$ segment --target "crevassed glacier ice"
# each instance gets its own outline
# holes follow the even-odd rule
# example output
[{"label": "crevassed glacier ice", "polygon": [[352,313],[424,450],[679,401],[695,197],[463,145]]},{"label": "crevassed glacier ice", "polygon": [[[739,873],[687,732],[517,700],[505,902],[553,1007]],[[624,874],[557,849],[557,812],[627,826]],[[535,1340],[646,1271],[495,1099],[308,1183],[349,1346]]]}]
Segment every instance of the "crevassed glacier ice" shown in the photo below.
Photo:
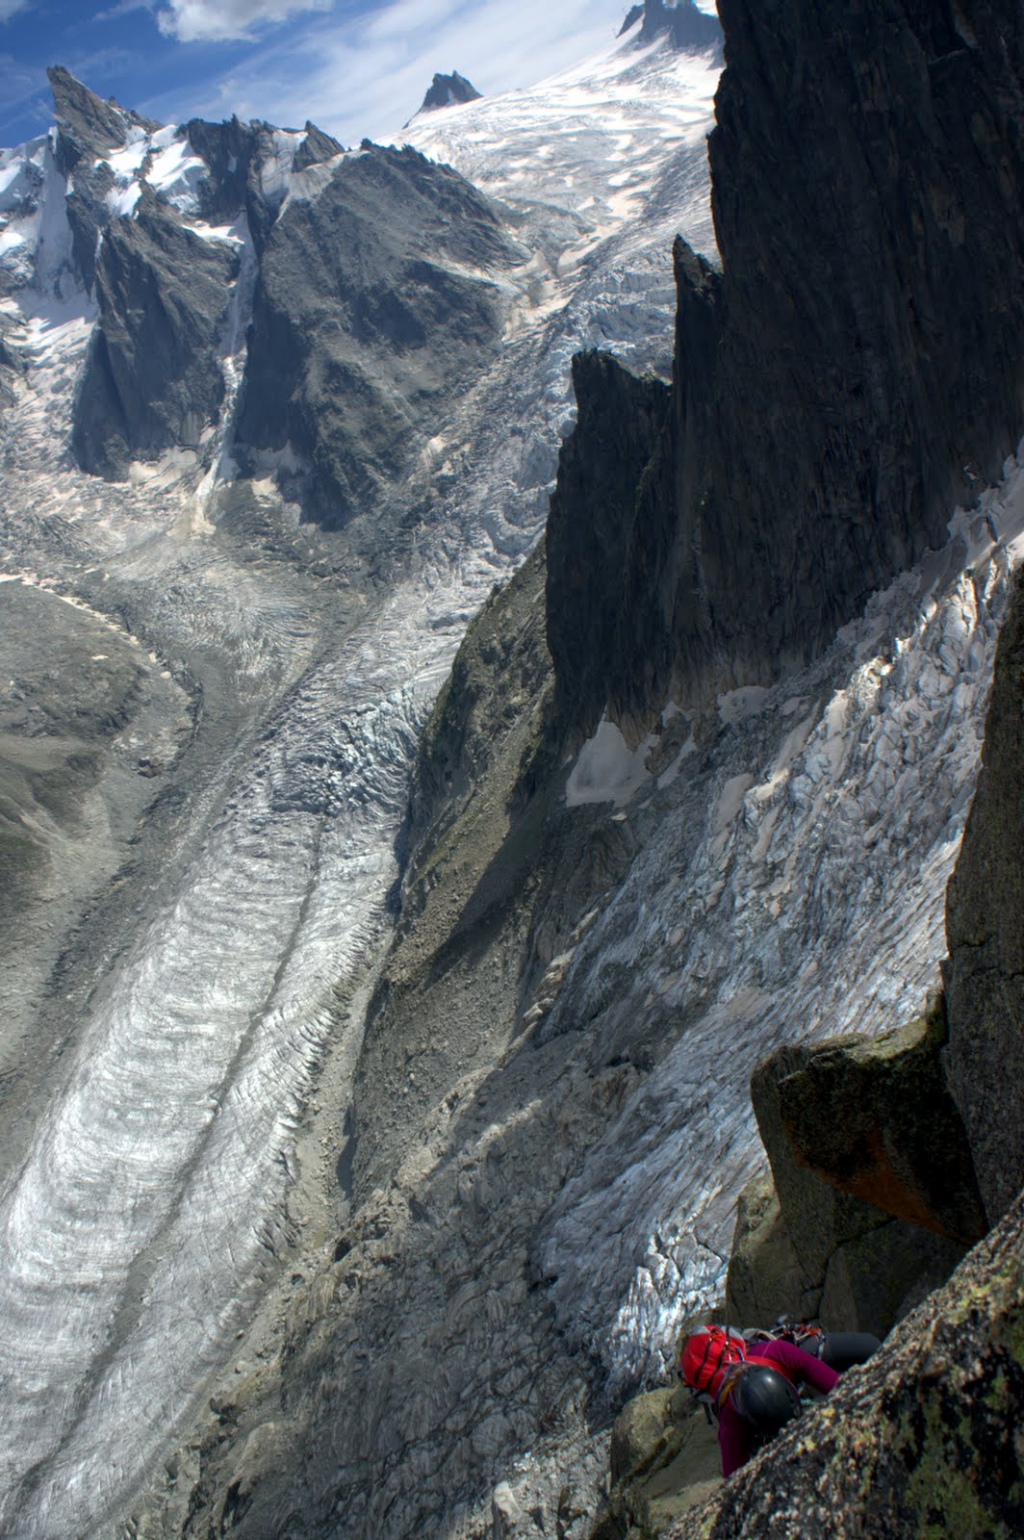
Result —
[{"label": "crevassed glacier ice", "polygon": [[[69,287],[64,190],[47,140],[31,150],[37,198],[30,235],[52,231],[52,251],[37,251],[39,287],[10,302],[28,372],[6,426],[4,570],[84,592],[100,612],[107,592],[139,618],[139,656],[182,659],[205,686],[199,744],[210,743],[177,851],[125,925],[125,947],[104,967],[24,1159],[0,1198],[0,1384],[6,1409],[0,1454],[0,1529],[47,1540],[92,1531],[123,1504],[198,1392],[205,1370],[222,1360],[280,1230],[294,1125],[328,1031],[360,1032],[338,1003],[337,984],[365,966],[382,934],[411,748],[472,611],[528,549],[542,521],[560,433],[572,413],[568,363],[576,348],[601,341],[642,367],[670,356],[674,302],[669,241],[677,226],[706,248],[710,238],[704,146],[713,80],[706,71],[682,132],[658,127],[673,97],[670,73],[655,50],[659,89],[629,102],[629,125],[650,129],[631,157],[608,166],[605,112],[616,68],[635,70],[635,59],[609,65],[580,112],[593,115],[574,140],[578,174],[535,220],[539,252],[512,305],[507,351],[455,426],[458,441],[433,448],[462,464],[440,528],[423,543],[417,567],[388,594],[368,597],[358,626],[278,566],[253,564],[218,516],[232,473],[229,438],[217,443],[205,481],[184,455],[138,471],[124,488],[89,480],[65,456],[72,394],[91,323],[89,304]],[[507,167],[506,146],[525,114],[514,96],[473,142],[477,166]],[[153,164],[188,217],[197,167],[166,130]],[[249,269],[244,266],[223,351],[230,397],[241,367]],[[139,148],[129,145],[118,186],[119,207],[131,214]],[[517,191],[531,193],[517,166]]]}]

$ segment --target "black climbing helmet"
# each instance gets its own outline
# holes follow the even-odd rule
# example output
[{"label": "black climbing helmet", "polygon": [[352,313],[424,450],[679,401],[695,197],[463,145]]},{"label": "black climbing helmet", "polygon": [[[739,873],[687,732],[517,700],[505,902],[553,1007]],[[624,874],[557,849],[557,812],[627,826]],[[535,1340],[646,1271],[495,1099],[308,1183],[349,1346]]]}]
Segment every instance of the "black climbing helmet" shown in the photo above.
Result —
[{"label": "black climbing helmet", "polygon": [[797,1390],[785,1375],[776,1369],[766,1366],[750,1365],[740,1374],[732,1391],[732,1399],[735,1409],[763,1437],[771,1437],[802,1410]]}]

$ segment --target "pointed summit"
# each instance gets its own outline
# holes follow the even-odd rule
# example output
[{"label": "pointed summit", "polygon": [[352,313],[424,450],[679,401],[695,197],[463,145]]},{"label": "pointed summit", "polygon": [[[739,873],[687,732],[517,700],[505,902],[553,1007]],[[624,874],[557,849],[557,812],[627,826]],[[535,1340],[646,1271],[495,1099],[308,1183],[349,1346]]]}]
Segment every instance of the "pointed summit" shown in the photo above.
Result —
[{"label": "pointed summit", "polygon": [[481,93],[475,89],[471,82],[455,71],[450,74],[435,73],[432,84],[425,95],[420,111],[432,111],[453,105],[466,103],[481,98]]},{"label": "pointed summit", "polygon": [[146,133],[156,131],[161,125],[132,111],[120,107],[113,98],[104,101],[81,82],[64,67],[59,65],[48,67],[47,74],[53,93],[56,123],[59,130],[58,160],[65,175],[85,154],[94,158],[126,144],[133,128],[142,128]]},{"label": "pointed summit", "polygon": [[637,40],[638,44],[647,44],[666,34],[670,37],[673,47],[681,51],[701,51],[711,48],[721,50],[723,39],[722,28],[717,18],[699,9],[694,0],[646,0],[640,4],[634,5],[627,16],[619,33],[620,37],[642,19],[643,24]]}]

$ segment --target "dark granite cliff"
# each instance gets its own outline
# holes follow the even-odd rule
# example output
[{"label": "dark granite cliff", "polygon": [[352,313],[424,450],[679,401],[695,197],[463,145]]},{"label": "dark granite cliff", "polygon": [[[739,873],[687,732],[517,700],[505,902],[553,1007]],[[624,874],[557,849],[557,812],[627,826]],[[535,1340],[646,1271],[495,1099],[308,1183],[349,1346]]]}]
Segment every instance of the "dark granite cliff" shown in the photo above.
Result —
[{"label": "dark granite cliff", "polygon": [[[590,671],[602,673],[618,712],[645,717],[674,693],[689,700],[741,682],[764,682],[816,652],[879,585],[946,538],[946,523],[956,501],[995,476],[1020,434],[1024,396],[1024,234],[1018,190],[1024,180],[1024,18],[1012,0],[875,0],[850,6],[721,0],[727,59],[710,146],[715,222],[724,271],[718,276],[683,247],[677,255],[679,310],[672,408],[662,441],[637,490],[624,541],[628,559],[597,605],[574,613],[572,650],[551,639],[560,692],[568,698],[587,686],[577,660],[606,648],[611,610],[619,643]],[[601,411],[582,400],[581,442],[566,452],[561,519],[580,532],[590,527],[590,505],[576,503],[575,465],[604,452],[585,427]],[[556,584],[548,607],[573,604]]]},{"label": "dark granite cliff", "polygon": [[244,400],[237,427],[237,449],[243,464],[260,450],[291,450],[305,468],[303,499],[307,513],[326,527],[341,527],[405,474],[422,446],[424,429],[435,431],[441,410],[461,393],[500,342],[502,320],[497,290],[490,282],[452,269],[501,270],[516,258],[489,203],[455,172],[433,164],[411,149],[399,151],[366,145],[360,155],[341,161],[319,198],[292,200],[266,240],[254,301]]},{"label": "dark granite cliff", "polygon": [[462,104],[480,99],[481,94],[469,80],[455,71],[450,74],[436,73],[420,107],[420,112],[436,110],[455,104]]},{"label": "dark granite cliff", "polygon": [[238,253],[228,244],[201,239],[144,187],[135,216],[113,219],[106,230],[94,276],[99,319],[79,390],[72,445],[81,466],[111,479],[124,478],[132,458],[148,458],[175,446],[198,447],[203,428],[216,417],[225,391],[217,350],[239,264]]},{"label": "dark granite cliff", "polygon": [[75,259],[87,287],[92,288],[99,235],[110,219],[110,209],[105,199],[115,183],[110,167],[100,157],[125,145],[134,130],[149,132],[160,126],[153,121],[118,105],[114,99],[102,100],[62,66],[52,66],[47,72],[53,96],[57,131],[54,147],[55,162],[62,175],[74,175],[66,202],[67,216],[72,233]]},{"label": "dark granite cliff", "polygon": [[[573,383],[579,405],[578,427],[562,448],[557,486],[552,496],[547,531],[547,627],[550,652],[561,661],[556,702],[560,718],[572,728],[586,730],[600,715],[608,690],[608,661],[619,650],[618,615],[606,599],[621,579],[627,557],[627,542],[637,485],[664,428],[670,402],[670,387],[655,379],[638,380],[608,355],[591,351],[573,360]],[[587,616],[587,627],[580,629],[580,615]]]},{"label": "dark granite cliff", "polygon": [[[205,218],[215,221],[235,218],[244,211],[256,249],[260,253],[285,193],[285,182],[279,179],[276,194],[269,197],[260,172],[279,152],[275,142],[276,128],[262,121],[243,123],[236,117],[218,124],[194,118],[186,125],[185,132],[192,149],[205,163],[210,174],[199,184],[200,208]],[[329,160],[342,151],[340,143],[307,120],[303,138],[292,160],[292,170],[299,171]]]}]

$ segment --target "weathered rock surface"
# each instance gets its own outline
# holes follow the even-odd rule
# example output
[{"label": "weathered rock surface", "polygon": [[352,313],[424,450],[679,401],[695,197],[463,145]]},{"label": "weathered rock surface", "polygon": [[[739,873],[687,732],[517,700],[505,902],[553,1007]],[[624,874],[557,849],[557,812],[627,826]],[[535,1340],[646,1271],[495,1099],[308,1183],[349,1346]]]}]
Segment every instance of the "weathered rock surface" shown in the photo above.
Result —
[{"label": "weathered rock surface", "polygon": [[109,221],[111,211],[105,200],[114,180],[109,165],[96,159],[125,144],[133,131],[153,132],[159,124],[117,104],[113,99],[103,101],[61,65],[47,70],[53,95],[57,132],[55,148],[55,161],[62,175],[74,174],[73,185],[65,204],[73,238],[75,260],[88,289],[92,289],[99,235]]},{"label": "weathered rock surface", "polygon": [[988,1230],[965,1130],[943,1078],[940,1054],[947,1037],[945,1002],[937,995],[925,1016],[877,1039],[840,1038],[806,1054],[801,1069],[792,1069],[778,1084],[780,1120],[798,1162],[850,1195],[864,1199],[891,1214],[967,1245],[979,1240]]},{"label": "weathered rock surface", "polygon": [[847,1374],[834,1392],[728,1481],[707,1504],[685,1516],[669,1532],[670,1540],[736,1540],[785,1534],[788,1540],[877,1536],[955,1535],[966,1540],[1012,1540],[1024,1527],[1024,1455],[1019,1432],[1024,1390],[1024,1210],[1016,1201],[998,1228],[969,1254],[947,1283],[897,1327],[873,1361]]},{"label": "weathered rock surface", "polygon": [[71,170],[86,156],[96,157],[126,143],[133,128],[151,131],[159,127],[157,123],[129,109],[122,108],[112,97],[105,102],[62,66],[52,66],[46,71],[53,95],[58,135],[58,160],[63,172]]},{"label": "weathered rock surface", "polygon": [[993,1222],[1003,1213],[1024,1181],[1024,1123],[1020,1093],[1024,1082],[1024,579],[1018,578],[1012,609],[1000,636],[978,788],[968,819],[955,874],[947,890],[947,939],[950,953],[945,972],[950,1027],[946,1066],[950,1087],[967,1129],[986,1209]]},{"label": "weathered rock surface", "polygon": [[[885,1332],[925,1291],[945,1281],[966,1246],[943,1232],[914,1185],[916,1173],[926,1172],[928,1153],[939,1143],[945,1171],[953,1175],[961,1206],[951,1194],[941,1212],[960,1234],[978,1222],[977,1197],[971,1205],[970,1165],[960,1134],[959,1159],[950,1159],[946,1139],[934,1139],[928,1111],[936,1105],[956,1132],[955,1108],[932,1096],[940,1041],[929,1042],[923,1022],[883,1045],[874,1062],[871,1042],[842,1049],[788,1046],[775,1053],[752,1075],[751,1094],[758,1128],[771,1165],[775,1194],[759,1185],[750,1190],[739,1220],[725,1303],[729,1317],[753,1325],[770,1323],[780,1314],[819,1319],[826,1328]],[[811,1086],[842,1111],[843,1123],[826,1155],[831,1181],[809,1166],[802,1146],[794,1141],[786,1114],[790,1113],[803,1135],[807,1098]],[[906,1202],[908,1186],[915,1194],[918,1217],[930,1220],[928,1229],[897,1216],[862,1196],[865,1184],[881,1199],[895,1191],[902,1214],[914,1206]],[[914,1081],[925,1081],[928,1099],[916,1114],[898,1109],[901,1093]],[[835,1184],[849,1173],[861,1196]],[[875,1114],[871,1119],[865,1086],[873,1082]],[[909,1175],[901,1182],[891,1181],[893,1164]],[[867,1164],[875,1181],[861,1182]]]},{"label": "weathered rock surface", "polygon": [[653,1391],[635,1398],[623,1409],[612,1430],[610,1472],[613,1487],[608,1500],[596,1522],[589,1540],[622,1540],[626,1537],[660,1535],[686,1511],[704,1502],[721,1483],[717,1432],[683,1386]]},{"label": "weathered rock surface", "polygon": [[331,159],[343,150],[339,142],[308,121],[294,154],[283,148],[279,140],[288,133],[258,119],[244,124],[237,117],[218,123],[193,118],[184,128],[190,145],[207,166],[210,174],[201,181],[198,188],[200,208],[205,218],[215,222],[234,219],[243,211],[258,254],[261,250],[290,183],[285,175],[263,177],[267,167],[283,158],[291,171],[300,172]]},{"label": "weathered rock surface", "polygon": [[[943,539],[955,500],[996,476],[1020,434],[1024,396],[1024,227],[1015,190],[1024,178],[1024,71],[1016,6],[979,0],[957,5],[891,0],[850,8],[723,0],[727,69],[720,84],[710,148],[716,230],[724,269],[717,300],[711,276],[692,258],[679,263],[680,312],[673,411],[658,475],[650,474],[629,533],[630,562],[601,605],[616,612],[621,645],[601,659],[618,713],[639,716],[661,709],[669,695],[691,700],[740,683],[763,683],[815,652],[876,588]],[[571,697],[581,680],[573,658],[553,653],[560,688]],[[577,454],[597,454],[600,448],[587,436]]]},{"label": "weathered rock surface", "polygon": [[244,399],[237,430],[238,453],[250,465],[259,453],[292,451],[306,471],[303,499],[307,514],[332,529],[367,511],[409,471],[427,438],[441,430],[447,406],[467,390],[500,341],[502,306],[492,279],[518,259],[489,203],[453,171],[428,162],[414,151],[365,146],[362,154],[340,161],[329,184],[315,200],[292,199],[267,237],[256,291]]},{"label": "weathered rock surface", "polygon": [[[528,773],[543,744],[552,675],[540,609],[546,573],[543,541],[508,585],[494,593],[471,623],[425,728],[418,753],[411,798],[408,840],[411,857],[405,881],[404,912],[416,912],[439,874],[437,860],[448,847],[450,832],[463,818],[493,766],[504,759],[510,763],[506,774]],[[504,814],[509,816],[523,788],[518,778],[503,786]],[[495,674],[502,676],[503,689],[495,690]]]},{"label": "weathered rock surface", "polygon": [[328,161],[338,154],[343,152],[343,146],[338,141],[307,119],[304,128],[304,138],[293,163],[295,171],[307,170],[310,166]]},{"label": "weathered rock surface", "polygon": [[225,389],[218,353],[230,297],[230,287],[240,270],[237,251],[227,243],[201,239],[144,186],[134,217],[113,219],[106,232],[95,274],[99,319],[80,387],[72,443],[81,468],[114,480],[125,478],[131,459],[150,459],[175,446],[198,448],[203,430],[216,420]]}]

